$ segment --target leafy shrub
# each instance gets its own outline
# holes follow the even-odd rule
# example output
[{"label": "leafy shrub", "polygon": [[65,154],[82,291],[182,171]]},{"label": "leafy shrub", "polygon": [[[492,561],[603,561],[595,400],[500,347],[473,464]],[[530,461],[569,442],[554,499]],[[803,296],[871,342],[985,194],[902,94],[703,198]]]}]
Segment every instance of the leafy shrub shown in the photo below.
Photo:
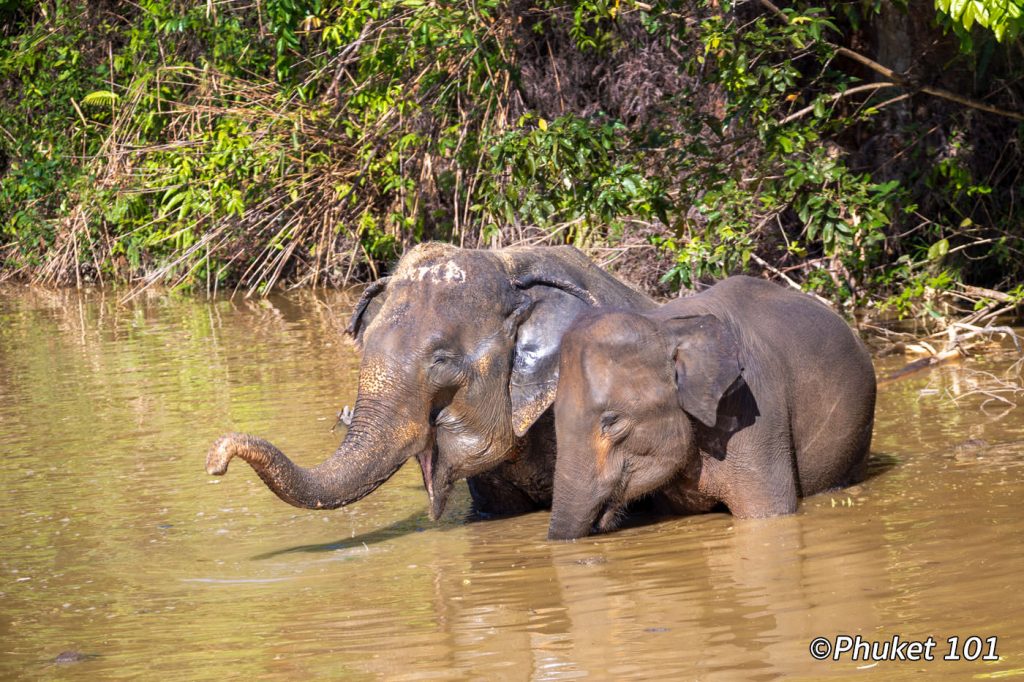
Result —
[{"label": "leafy shrub", "polygon": [[[946,39],[913,4],[737,4],[699,0],[537,2],[389,0],[269,0],[259,3],[183,3],[176,0],[143,0],[129,5],[52,1],[0,3],[0,260],[4,271],[53,282],[113,281],[156,282],[209,291],[230,284],[264,292],[279,282],[337,284],[372,277],[413,242],[436,238],[468,245],[503,244],[526,236],[591,248],[628,245],[677,288],[735,272],[764,270],[850,305],[885,304],[898,314],[930,316],[932,292],[970,282],[1014,291],[1024,270],[1019,193],[1024,148],[1011,104],[1019,100],[1019,1],[937,4],[957,34]],[[850,48],[899,40],[879,18],[901,10],[913,28],[905,40],[927,40],[929,52],[900,74]],[[939,81],[962,96],[928,85]]]}]

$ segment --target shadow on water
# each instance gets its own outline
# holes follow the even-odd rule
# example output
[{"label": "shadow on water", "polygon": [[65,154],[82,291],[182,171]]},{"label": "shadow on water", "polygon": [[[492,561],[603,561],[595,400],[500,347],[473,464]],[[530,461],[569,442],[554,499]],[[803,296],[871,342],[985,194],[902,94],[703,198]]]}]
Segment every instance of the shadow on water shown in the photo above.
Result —
[{"label": "shadow on water", "polygon": [[868,457],[866,474],[861,483],[868,481],[888,472],[897,466],[900,462],[899,458],[891,454],[887,453],[871,452]]},{"label": "shadow on water", "polygon": [[263,560],[275,558],[284,555],[300,553],[317,553],[332,552],[362,546],[369,546],[397,539],[415,533],[420,533],[428,530],[444,532],[458,528],[469,522],[475,523],[492,520],[508,519],[508,516],[480,515],[469,509],[464,515],[436,523],[431,521],[428,514],[422,511],[415,512],[400,520],[370,532],[358,534],[349,537],[326,543],[299,545],[272,551],[253,556],[251,560]]},{"label": "shadow on water", "polygon": [[[299,545],[264,553],[252,557],[253,560],[263,560],[275,558],[284,555],[299,553],[312,553],[331,552],[365,545],[368,546],[392,540],[409,534],[423,532],[429,527],[430,522],[427,514],[421,511],[409,515],[405,518],[373,531],[326,543]],[[439,530],[455,527],[449,524],[435,526]]]}]

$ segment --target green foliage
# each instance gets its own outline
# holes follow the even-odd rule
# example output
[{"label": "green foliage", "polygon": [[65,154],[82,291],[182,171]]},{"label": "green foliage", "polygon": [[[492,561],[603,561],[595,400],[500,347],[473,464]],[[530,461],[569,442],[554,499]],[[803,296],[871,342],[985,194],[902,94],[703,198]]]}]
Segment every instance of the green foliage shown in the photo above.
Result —
[{"label": "green foliage", "polygon": [[620,4],[619,0],[576,0],[573,10],[573,21],[569,30],[569,34],[575,46],[583,52],[590,51],[602,52],[612,48],[617,44],[617,36],[611,28],[618,12]]},{"label": "green foliage", "polygon": [[[821,8],[786,9],[787,23],[778,25],[765,15],[745,24],[722,12],[703,20],[701,36],[703,50],[696,60],[705,67],[715,64],[710,77],[729,96],[722,119],[704,121],[721,143],[715,146],[690,145],[681,163],[692,177],[700,178],[691,200],[699,216],[672,238],[654,237],[655,244],[675,254],[675,264],[665,278],[690,287],[703,277],[721,277],[747,266],[754,252],[772,242],[784,258],[805,259],[812,255],[853,283],[836,290],[833,280],[808,279],[810,286],[829,281],[829,294],[843,298],[855,295],[856,283],[862,282],[881,254],[879,247],[900,201],[901,189],[899,181],[877,183],[868,174],[851,172],[832,147],[824,144],[822,131],[840,130],[852,122],[830,109],[825,92],[846,89],[848,78],[823,70],[808,76],[807,65],[789,57],[795,49],[806,63],[827,62],[834,50],[822,41],[826,33],[838,29]],[[739,179],[727,156],[739,145],[758,145],[759,153],[747,156],[749,166],[742,171],[750,180]],[[788,120],[785,113],[796,99],[812,102],[805,115]]]},{"label": "green foliage", "polygon": [[[109,253],[105,269],[92,277],[162,277],[190,287],[243,278],[256,285],[278,276],[284,263],[274,254],[306,254],[324,270],[353,250],[343,243],[354,238],[362,247],[355,252],[377,262],[393,258],[409,234],[421,240],[428,220],[438,235],[454,229],[445,211],[427,213],[416,192],[424,161],[476,164],[496,91],[494,74],[503,68],[500,46],[488,30],[496,3],[483,1],[471,8],[406,0],[341,2],[281,0],[244,8],[192,5],[166,0],[145,0],[117,26],[81,10],[86,3],[71,3],[3,44],[0,69],[22,80],[17,109],[0,112],[0,123],[22,147],[13,151],[12,169],[0,182],[0,195],[18,210],[0,212],[4,236],[18,249],[5,252],[11,265],[41,263],[57,252],[58,197],[73,195],[88,230]],[[77,45],[98,34],[111,36],[101,59],[84,61]],[[435,180],[450,185],[449,170]],[[87,255],[79,248],[69,266]],[[51,137],[39,139],[38,126]]]},{"label": "green foliage", "polygon": [[484,229],[496,232],[501,224],[513,224],[520,220],[544,227],[565,223],[579,224],[574,234],[582,238],[591,228],[602,227],[612,231],[621,230],[623,218],[628,216],[647,220],[664,215],[669,202],[658,179],[646,177],[640,169],[640,158],[631,158],[626,128],[620,123],[592,123],[570,114],[548,122],[544,119],[525,116],[520,119],[520,127],[504,134],[488,152],[489,181],[475,210],[487,213],[490,225]]},{"label": "green foliage", "polygon": [[320,21],[318,15],[322,9],[321,2],[317,0],[267,0],[265,4],[268,21],[268,28],[275,38],[275,51],[276,55],[275,70],[278,79],[283,82],[288,81],[294,61],[293,57],[300,49],[299,30],[304,29],[308,30],[314,27],[319,27]]},{"label": "green foliage", "polygon": [[[1024,24],[1024,0],[935,0],[935,8],[952,19],[955,28],[965,37],[971,30],[975,23],[984,28],[989,29],[1000,42],[1014,38],[1019,35]],[[967,41],[964,46],[970,46]]]},{"label": "green foliage", "polygon": [[[258,3],[183,3],[178,0],[143,0],[113,9],[106,3],[50,2],[0,4],[0,267],[47,281],[160,281],[198,290],[234,283],[263,292],[279,281],[339,283],[374,275],[412,243],[433,238],[468,244],[504,244],[529,234],[586,247],[655,244],[661,280],[672,288],[743,271],[779,272],[842,304],[882,304],[899,315],[931,315],[934,292],[968,280],[1013,291],[1024,275],[1020,233],[1021,131],[915,98],[914,108],[889,116],[910,93],[869,81],[836,46],[873,44],[876,19],[900,3],[793,3],[775,12],[758,5],[701,0],[540,2],[528,9],[496,0],[465,3],[418,0],[270,0]],[[943,64],[941,78],[969,83],[972,97],[1020,101],[1015,53],[990,41]],[[987,27],[1007,46],[1019,33],[1020,1],[938,2],[964,41],[975,23]],[[988,124],[995,144],[979,136]]]}]

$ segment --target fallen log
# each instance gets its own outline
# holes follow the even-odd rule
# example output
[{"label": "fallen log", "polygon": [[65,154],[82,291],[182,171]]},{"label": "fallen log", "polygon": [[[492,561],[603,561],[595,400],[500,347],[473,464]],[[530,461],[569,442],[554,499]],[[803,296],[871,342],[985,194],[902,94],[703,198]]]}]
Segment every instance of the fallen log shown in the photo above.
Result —
[{"label": "fallen log", "polygon": [[965,354],[958,345],[957,347],[929,356],[913,361],[901,368],[883,377],[879,378],[877,384],[882,385],[897,380],[918,372],[938,365],[960,360],[965,356]]}]

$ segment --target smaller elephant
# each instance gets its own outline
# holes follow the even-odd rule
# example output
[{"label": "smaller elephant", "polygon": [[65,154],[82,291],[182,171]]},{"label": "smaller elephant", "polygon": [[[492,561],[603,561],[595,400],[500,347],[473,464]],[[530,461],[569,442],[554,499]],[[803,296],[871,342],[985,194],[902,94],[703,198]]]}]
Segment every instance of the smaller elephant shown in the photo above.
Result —
[{"label": "smaller elephant", "polygon": [[807,295],[755,278],[736,275],[696,295],[667,303],[654,311],[598,310],[578,317],[563,338],[555,406],[557,453],[549,539],[571,539],[613,528],[629,501],[654,493],[655,508],[672,513],[701,513],[724,504],[735,517],[764,517],[795,512],[798,498],[855,482],[863,477],[872,435],[876,385],[871,359],[860,340],[839,316]]}]

